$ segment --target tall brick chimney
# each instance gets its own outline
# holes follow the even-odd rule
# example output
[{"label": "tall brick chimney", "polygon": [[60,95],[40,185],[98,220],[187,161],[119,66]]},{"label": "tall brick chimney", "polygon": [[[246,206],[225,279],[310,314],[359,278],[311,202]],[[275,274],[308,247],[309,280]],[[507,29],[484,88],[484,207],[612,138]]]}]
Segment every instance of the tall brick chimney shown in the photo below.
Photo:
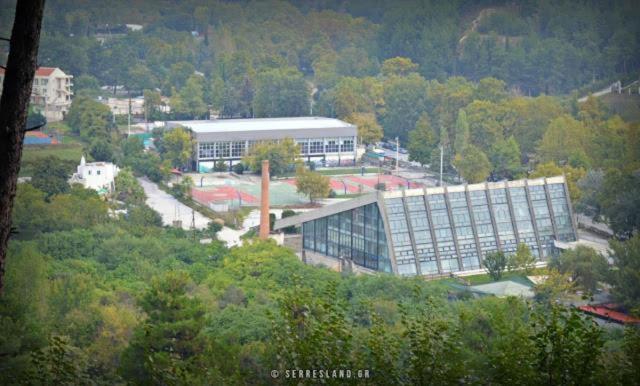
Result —
[{"label": "tall brick chimney", "polygon": [[269,207],[270,209],[269,200],[269,182],[270,178],[269,173],[269,160],[262,160],[262,172],[261,195],[261,210],[260,225],[259,236],[261,240],[266,240],[269,236],[270,230]]}]

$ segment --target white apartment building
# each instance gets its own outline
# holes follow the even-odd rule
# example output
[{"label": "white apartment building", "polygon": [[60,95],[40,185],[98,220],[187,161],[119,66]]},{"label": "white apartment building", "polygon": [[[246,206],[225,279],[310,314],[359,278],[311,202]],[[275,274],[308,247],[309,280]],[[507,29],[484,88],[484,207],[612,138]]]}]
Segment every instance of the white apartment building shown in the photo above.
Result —
[{"label": "white apartment building", "polygon": [[77,183],[81,184],[86,188],[94,189],[100,194],[112,193],[115,189],[115,178],[119,172],[119,168],[115,164],[107,162],[98,162],[86,163],[84,155],[82,156],[80,164],[77,168],[77,172],[73,174],[73,175],[69,181],[70,184]]},{"label": "white apartment building", "polygon": [[[49,122],[62,121],[69,110],[73,93],[71,89],[73,76],[65,74],[61,69],[50,67],[39,67],[36,72],[32,87],[31,104],[38,107],[41,113],[46,117]],[[0,67],[0,93],[3,86],[5,70]]]}]

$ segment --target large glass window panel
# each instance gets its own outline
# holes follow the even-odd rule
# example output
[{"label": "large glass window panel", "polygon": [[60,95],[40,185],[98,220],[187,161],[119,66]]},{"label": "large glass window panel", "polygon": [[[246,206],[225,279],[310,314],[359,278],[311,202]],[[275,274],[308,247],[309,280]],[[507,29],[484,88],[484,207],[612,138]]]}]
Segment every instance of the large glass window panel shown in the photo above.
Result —
[{"label": "large glass window panel", "polygon": [[328,228],[327,245],[327,255],[335,257],[339,257],[340,251],[339,247],[340,243],[340,214],[336,214],[328,217],[328,223],[327,230]]},{"label": "large glass window panel", "polygon": [[380,215],[376,204],[370,204],[377,216],[378,238],[378,259],[376,263],[378,266],[378,270],[385,272],[392,272],[392,268],[391,263],[388,252],[387,245],[387,241],[385,232],[384,228],[384,224]]},{"label": "large glass window panel", "polygon": [[472,210],[481,251],[484,257],[485,253],[496,251],[498,248],[496,237],[494,231],[485,191],[469,191],[472,205]]},{"label": "large glass window panel", "polygon": [[351,225],[351,221],[352,211],[346,211],[341,213],[340,214],[340,256],[344,258],[351,258],[351,244],[352,236]]},{"label": "large glass window panel", "polygon": [[343,137],[345,138],[341,138],[340,151],[343,152],[352,152],[354,149],[354,141],[353,137]]},{"label": "large glass window panel", "polygon": [[507,202],[506,190],[501,188],[502,189],[490,189],[489,191],[491,199],[492,204],[506,204]]},{"label": "large glass window panel", "polygon": [[306,249],[315,250],[314,224],[314,221],[311,221],[303,223],[303,248]]},{"label": "large glass window panel", "polygon": [[315,220],[315,245],[316,251],[321,252],[319,253],[327,254],[327,218],[326,217]]},{"label": "large glass window panel", "polygon": [[309,145],[309,153],[312,154],[323,154],[324,152],[324,140],[322,139],[311,139]]},{"label": "large glass window panel", "polygon": [[231,153],[232,157],[243,157],[245,153],[245,148],[246,144],[245,141],[234,141],[236,142],[232,142],[232,144]]},{"label": "large glass window panel", "polygon": [[542,200],[546,201],[546,195],[545,191],[544,186],[540,185],[536,185],[528,187],[531,201]]},{"label": "large glass window panel", "polygon": [[[560,188],[564,189],[561,184],[560,186],[555,188],[555,195],[551,195],[553,198],[551,200],[556,228],[558,234],[557,238],[562,241],[575,241],[575,236],[573,232],[573,227],[566,197],[564,197],[564,190],[561,191]],[[550,187],[554,185],[550,185]]]},{"label": "large glass window panel", "polygon": [[365,212],[364,207],[358,207],[353,210],[352,231],[352,258],[356,264],[365,266],[365,230],[364,232]]},{"label": "large glass window panel", "polygon": [[463,192],[463,196],[456,198],[457,203],[455,207],[453,202],[451,201],[452,210],[451,210],[457,238],[459,250],[464,269],[475,269],[479,267],[479,257],[477,252],[475,239],[472,227],[468,208],[466,204],[466,198]]},{"label": "large glass window panel", "polygon": [[475,206],[473,207],[474,219],[477,225],[478,224],[484,224],[486,223],[491,224],[491,217],[488,206]]},{"label": "large glass window panel", "polygon": [[416,245],[416,255],[420,265],[422,275],[432,275],[438,273],[438,267],[435,250],[430,230],[430,226],[426,211],[424,200],[424,196],[411,196],[405,198],[411,222],[414,238]]},{"label": "large glass window panel", "polygon": [[302,154],[308,154],[309,152],[309,140],[307,139],[297,139],[296,142],[300,148],[301,155]]},{"label": "large glass window panel", "polygon": [[474,206],[483,205],[487,205],[486,196],[486,192],[483,190],[477,190],[475,191],[470,191],[469,193],[471,201],[471,204]]},{"label": "large glass window panel", "polygon": [[564,185],[562,184],[549,184],[548,186],[549,194],[551,198],[551,199],[558,198],[564,198],[565,196]]},{"label": "large glass window panel", "polygon": [[199,146],[199,158],[203,159],[204,158],[214,158],[215,155],[214,150],[214,143],[200,143]]},{"label": "large glass window panel", "polygon": [[399,273],[403,275],[414,275],[417,273],[415,265],[415,257],[408,229],[407,219],[405,215],[402,198],[393,198],[385,200],[393,246]]},{"label": "large glass window panel", "polygon": [[452,208],[462,207],[466,207],[467,206],[466,193],[464,192],[452,192],[448,193],[449,202],[450,202]]},{"label": "large glass window panel", "polygon": [[326,139],[325,152],[328,153],[337,153],[339,150],[339,146],[338,141],[340,141],[336,138],[328,138]]},{"label": "large glass window panel", "polygon": [[216,142],[216,158],[226,158],[230,157],[230,142]]},{"label": "large glass window panel", "polygon": [[443,194],[430,194],[432,195],[427,195],[429,206],[432,210],[441,209],[446,209],[446,205],[445,198]]},{"label": "large glass window panel", "polygon": [[417,274],[415,263],[410,261],[409,261],[402,260],[398,261],[398,273],[403,276],[413,276]]}]

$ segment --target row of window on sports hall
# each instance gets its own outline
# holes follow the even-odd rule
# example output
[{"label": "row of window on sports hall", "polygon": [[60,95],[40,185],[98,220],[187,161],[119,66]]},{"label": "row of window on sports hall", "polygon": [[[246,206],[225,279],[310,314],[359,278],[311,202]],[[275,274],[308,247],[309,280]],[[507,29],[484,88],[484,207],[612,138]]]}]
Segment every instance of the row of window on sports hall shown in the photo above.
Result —
[{"label": "row of window on sports hall", "polygon": [[[353,153],[355,147],[356,139],[353,135],[349,137],[319,138],[309,138],[295,139],[294,141],[299,145],[301,154]],[[232,141],[204,142],[198,143],[198,159],[204,159],[210,158],[214,159],[243,157],[249,149],[262,141],[246,140],[248,141]],[[276,143],[281,140],[275,140]]]}]

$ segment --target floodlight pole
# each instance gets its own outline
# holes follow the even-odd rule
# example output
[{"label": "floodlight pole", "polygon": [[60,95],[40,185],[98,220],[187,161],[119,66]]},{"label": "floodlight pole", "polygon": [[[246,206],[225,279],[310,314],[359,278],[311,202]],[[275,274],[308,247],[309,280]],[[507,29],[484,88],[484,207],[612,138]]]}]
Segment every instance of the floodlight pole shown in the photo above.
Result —
[{"label": "floodlight pole", "polygon": [[129,90],[128,108],[128,137],[130,137],[131,133],[131,94]]},{"label": "floodlight pole", "polygon": [[396,175],[398,175],[399,171],[399,137],[394,138],[396,139]]},{"label": "floodlight pole", "polygon": [[440,145],[440,182],[439,186],[442,186],[443,184],[443,147],[444,146]]}]

